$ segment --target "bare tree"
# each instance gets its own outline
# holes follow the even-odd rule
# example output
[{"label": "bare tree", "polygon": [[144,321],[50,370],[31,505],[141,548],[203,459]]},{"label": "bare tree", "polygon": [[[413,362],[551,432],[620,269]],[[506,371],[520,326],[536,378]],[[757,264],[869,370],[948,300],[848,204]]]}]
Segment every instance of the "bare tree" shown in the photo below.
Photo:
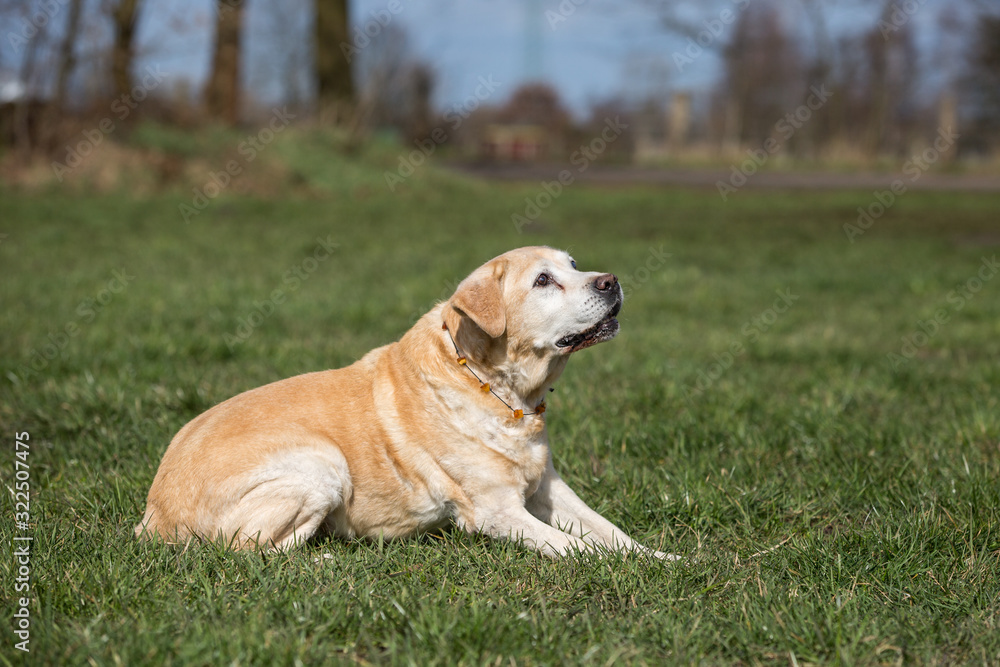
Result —
[{"label": "bare tree", "polygon": [[112,74],[115,96],[120,97],[129,94],[132,88],[132,82],[131,73],[135,51],[135,30],[140,8],[140,0],[119,0],[118,4],[113,10],[111,14],[113,25],[113,39],[111,63],[112,67]]},{"label": "bare tree", "polygon": [[211,118],[233,125],[239,121],[240,99],[241,52],[244,6],[243,0],[217,0],[217,14],[215,42],[213,52],[211,71],[205,94],[206,107]]},{"label": "bare tree", "polygon": [[82,0],[71,0],[68,7],[68,14],[65,32],[59,50],[57,65],[57,75],[51,107],[58,113],[62,111],[63,105],[67,96],[67,91],[70,77],[77,66],[76,46],[80,31],[80,22],[83,4]]},{"label": "bare tree", "polygon": [[312,13],[314,0],[286,0],[280,3],[276,2],[262,3],[253,7],[263,18],[248,24],[247,42],[253,42],[253,48],[247,50],[248,69],[252,74],[244,83],[252,89],[279,90],[283,101],[288,103],[292,108],[299,109],[308,98],[314,82],[312,49],[310,40],[305,39],[312,32]]},{"label": "bare tree", "polygon": [[399,25],[391,24],[382,29],[358,55],[357,69],[358,97],[354,111],[352,124],[357,132],[369,127],[395,127],[407,140],[422,139],[433,129],[431,98],[435,82],[435,74],[430,66],[420,61],[411,48],[408,34]]},{"label": "bare tree", "polygon": [[59,120],[64,112],[70,79],[77,66],[77,45],[79,38],[83,0],[71,0],[68,5],[68,11],[65,29],[56,54],[54,87],[51,95],[46,102],[38,122],[37,135],[37,144],[45,151],[52,149],[58,133]]},{"label": "bare tree", "polygon": [[318,105],[322,116],[332,116],[333,122],[342,122],[352,114],[351,110],[355,101],[355,86],[349,54],[354,53],[349,36],[350,18],[348,0],[315,0],[315,67]]},{"label": "bare tree", "polygon": [[[19,95],[13,102],[13,107],[9,109],[11,142],[23,156],[29,154],[38,143],[39,129],[44,111],[44,83],[41,76],[45,69],[44,52],[48,42],[48,33],[51,22],[31,23],[30,6],[25,3],[21,3],[15,7],[5,7],[5,15],[9,14],[13,18],[12,23],[19,17],[21,26],[32,26],[33,30],[27,34],[23,32],[17,35],[22,41],[17,44],[23,51],[17,71],[17,82],[20,88]],[[10,33],[6,36],[9,40],[14,33]]]},{"label": "bare tree", "polygon": [[965,96],[969,104],[970,118],[969,127],[974,138],[966,141],[976,150],[983,152],[994,151],[1000,148],[1000,16],[984,13],[977,17],[976,35],[969,53],[968,67],[963,84]]},{"label": "bare tree", "polygon": [[[868,60],[869,76],[867,92],[873,104],[869,117],[865,146],[868,153],[874,155],[884,152],[895,152],[905,148],[907,136],[906,118],[912,110],[912,94],[917,75],[916,68],[917,54],[910,23],[895,25],[891,16],[896,9],[894,0],[885,0],[879,24],[868,32],[865,39],[865,52]],[[885,25],[893,26],[892,30],[886,32]]]},{"label": "bare tree", "polygon": [[[813,50],[811,61],[804,65],[805,86],[807,96],[813,89],[827,87],[836,88],[834,77],[836,55],[836,45],[830,34],[824,10],[825,0],[801,0],[807,20],[811,27],[812,45]],[[798,136],[806,152],[814,154],[819,153],[829,141],[839,133],[840,110],[843,96],[841,90],[836,90],[829,106],[818,110],[813,119]]]},{"label": "bare tree", "polygon": [[431,97],[435,83],[435,76],[433,70],[427,65],[423,63],[416,63],[410,68],[409,81],[411,92],[411,99],[406,130],[409,140],[418,140],[427,136],[432,130],[432,120]]},{"label": "bare tree", "polygon": [[801,95],[802,72],[798,66],[802,59],[797,45],[786,32],[778,9],[769,2],[746,9],[735,22],[731,39],[723,51],[725,72],[723,83],[726,100],[726,140],[730,145],[748,142],[760,144],[770,136],[776,123],[791,109],[795,107]]}]

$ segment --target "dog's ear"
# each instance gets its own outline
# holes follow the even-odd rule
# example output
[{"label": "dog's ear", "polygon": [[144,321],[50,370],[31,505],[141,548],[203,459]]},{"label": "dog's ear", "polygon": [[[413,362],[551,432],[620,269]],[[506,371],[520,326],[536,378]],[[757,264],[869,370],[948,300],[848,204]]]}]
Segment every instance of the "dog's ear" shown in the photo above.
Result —
[{"label": "dog's ear", "polygon": [[468,317],[491,338],[499,338],[507,328],[502,296],[501,283],[503,273],[502,266],[489,264],[478,269],[460,283],[450,301],[451,306]]}]

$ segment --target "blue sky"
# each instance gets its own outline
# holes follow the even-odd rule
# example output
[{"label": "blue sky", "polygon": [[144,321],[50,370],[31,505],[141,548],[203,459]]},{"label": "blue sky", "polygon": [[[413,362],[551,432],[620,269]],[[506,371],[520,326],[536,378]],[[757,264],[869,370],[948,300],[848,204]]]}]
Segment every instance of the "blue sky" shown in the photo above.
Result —
[{"label": "blue sky", "polygon": [[[560,0],[437,0],[431,1],[395,0],[356,0],[352,4],[355,25],[377,31],[377,16],[391,16],[391,24],[407,33],[415,55],[431,65],[438,76],[434,102],[443,109],[457,105],[474,93],[481,77],[492,77],[501,83],[496,94],[500,102],[522,82],[538,77],[555,84],[574,113],[583,114],[589,103],[621,93],[632,92],[648,78],[634,72],[667,67],[670,50],[682,48],[685,41],[662,30],[640,1],[614,5],[605,0],[580,0],[579,6],[563,1],[575,11],[559,13]],[[162,62],[172,73],[192,79],[198,87],[207,77],[214,2],[210,0],[164,0],[147,4],[138,40],[148,46],[146,60]],[[717,61],[711,53],[706,53],[695,65],[670,77],[670,84],[690,88],[709,87],[717,72]],[[267,28],[269,0],[249,0],[247,12],[247,41],[252,51]],[[269,81],[259,70],[255,87],[266,99],[280,96],[282,81]],[[266,69],[274,56],[261,47],[247,57],[250,71]],[[533,29],[538,37],[539,55],[533,67],[526,64],[526,33]],[[286,14],[299,14],[307,20],[311,9],[309,0],[291,0],[282,4]],[[390,6],[400,9],[395,13],[387,11]],[[533,4],[535,12],[526,11]]]},{"label": "blue sky", "polygon": [[[500,84],[491,102],[501,103],[521,82],[540,77],[554,84],[575,116],[583,116],[591,103],[619,94],[633,100],[658,91],[681,89],[705,93],[718,81],[719,61],[711,47],[680,70],[671,55],[684,49],[688,39],[663,29],[656,12],[643,0],[383,0],[354,0],[352,8],[356,25],[374,27],[375,15],[391,16],[391,22],[408,33],[414,52],[437,72],[435,102],[442,110],[455,106],[473,94],[481,77],[491,77]],[[214,0],[152,0],[145,3],[138,39],[141,55],[137,69],[156,63],[167,72],[169,82],[188,80],[197,91],[207,76],[214,19]],[[289,84],[282,64],[293,58],[307,58],[312,0],[247,0],[247,53],[245,80],[265,104],[277,103]],[[844,0],[828,4],[827,19],[832,33],[845,34],[873,27],[880,4],[863,0]],[[725,8],[737,13],[752,0],[678,0],[674,5],[678,16],[695,25],[720,16]],[[920,6],[911,18],[922,40],[930,43],[940,5],[906,0]],[[790,29],[808,43],[810,33],[804,21],[801,0],[780,2]],[[532,67],[526,63],[526,35],[534,31],[540,49]],[[298,37],[279,45],[267,37],[280,29]],[[3,63],[17,62],[6,37],[2,46]],[[309,86],[305,70],[299,88]],[[935,67],[934,58],[925,56],[927,66]],[[99,0],[88,0],[96,10]]]}]

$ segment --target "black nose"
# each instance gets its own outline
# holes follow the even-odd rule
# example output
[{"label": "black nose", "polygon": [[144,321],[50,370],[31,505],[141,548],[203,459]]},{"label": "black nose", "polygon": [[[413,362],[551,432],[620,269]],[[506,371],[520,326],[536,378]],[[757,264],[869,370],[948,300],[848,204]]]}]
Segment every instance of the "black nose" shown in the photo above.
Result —
[{"label": "black nose", "polygon": [[617,277],[613,274],[603,274],[595,279],[594,285],[598,291],[606,291],[617,285]]}]

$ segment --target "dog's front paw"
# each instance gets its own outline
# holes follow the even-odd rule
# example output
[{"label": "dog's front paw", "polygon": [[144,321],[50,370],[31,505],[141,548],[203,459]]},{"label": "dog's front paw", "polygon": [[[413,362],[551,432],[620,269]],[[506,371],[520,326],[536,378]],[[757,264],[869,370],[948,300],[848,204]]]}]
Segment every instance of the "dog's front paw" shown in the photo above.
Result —
[{"label": "dog's front paw", "polygon": [[662,560],[673,561],[679,561],[684,559],[681,556],[658,551],[652,551],[653,555],[657,558]]}]

